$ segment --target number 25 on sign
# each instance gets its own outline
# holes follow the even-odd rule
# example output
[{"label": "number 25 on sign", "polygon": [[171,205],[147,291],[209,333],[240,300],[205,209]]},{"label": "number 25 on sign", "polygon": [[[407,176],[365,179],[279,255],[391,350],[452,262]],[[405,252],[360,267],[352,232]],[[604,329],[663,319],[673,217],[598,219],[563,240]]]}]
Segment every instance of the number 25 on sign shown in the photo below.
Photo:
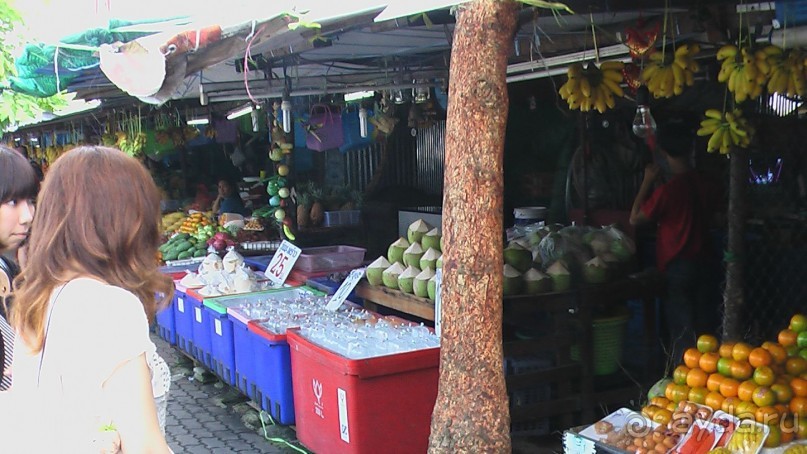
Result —
[{"label": "number 25 on sign", "polygon": [[268,279],[277,285],[282,285],[286,280],[290,272],[301,253],[301,249],[285,240],[284,240],[272,258],[264,273]]}]

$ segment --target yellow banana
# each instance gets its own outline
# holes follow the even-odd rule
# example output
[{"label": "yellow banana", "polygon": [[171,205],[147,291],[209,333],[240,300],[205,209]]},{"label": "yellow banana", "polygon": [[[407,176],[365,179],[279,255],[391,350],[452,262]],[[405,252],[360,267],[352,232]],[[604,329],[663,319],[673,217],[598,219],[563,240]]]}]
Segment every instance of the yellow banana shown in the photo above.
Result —
[{"label": "yellow banana", "polygon": [[614,70],[607,70],[603,71],[603,80],[607,79],[617,83],[621,83],[623,81],[623,77],[622,73]]},{"label": "yellow banana", "polygon": [[718,128],[720,129],[715,130],[710,138],[707,143],[707,152],[713,152],[719,149],[722,144],[722,137],[725,130],[722,128]]},{"label": "yellow banana", "polygon": [[688,44],[681,44],[675,51],[675,56],[678,57],[686,56],[689,52],[689,48]]},{"label": "yellow banana", "polygon": [[728,134],[726,128],[722,128],[723,133],[721,137],[722,139],[721,147],[720,148],[720,152],[724,154],[729,153],[732,142],[731,144],[731,136],[729,132]]},{"label": "yellow banana", "polygon": [[624,67],[624,63],[620,61],[607,61],[600,64],[600,70],[605,71],[622,71]]},{"label": "yellow banana", "polygon": [[730,44],[724,46],[719,49],[716,55],[717,60],[724,60],[728,58],[732,58],[737,55],[738,48],[735,46]]},{"label": "yellow banana", "polygon": [[581,77],[580,80],[579,84],[580,86],[580,90],[585,97],[590,97],[591,95],[591,86],[589,80],[585,77]]},{"label": "yellow banana", "polygon": [[720,110],[716,109],[709,109],[705,111],[705,115],[707,118],[714,119],[722,120],[723,118],[723,114]]},{"label": "yellow banana", "polygon": [[623,97],[624,93],[621,87],[615,82],[609,79],[602,79],[602,85],[608,89],[613,94],[618,97]]}]

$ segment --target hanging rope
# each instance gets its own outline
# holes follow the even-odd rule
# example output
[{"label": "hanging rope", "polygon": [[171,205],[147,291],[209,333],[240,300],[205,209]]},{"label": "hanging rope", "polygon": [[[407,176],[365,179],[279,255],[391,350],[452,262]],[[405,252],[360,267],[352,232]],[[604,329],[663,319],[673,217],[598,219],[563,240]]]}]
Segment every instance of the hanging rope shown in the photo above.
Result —
[{"label": "hanging rope", "polygon": [[243,69],[245,89],[249,98],[254,104],[258,104],[258,102],[252,95],[249,86],[249,63],[251,60],[251,48],[256,38],[261,35],[267,24],[262,25],[256,32],[255,27],[257,22],[253,20],[252,26],[252,30],[246,39],[248,42],[246,48],[244,59],[244,71]]}]

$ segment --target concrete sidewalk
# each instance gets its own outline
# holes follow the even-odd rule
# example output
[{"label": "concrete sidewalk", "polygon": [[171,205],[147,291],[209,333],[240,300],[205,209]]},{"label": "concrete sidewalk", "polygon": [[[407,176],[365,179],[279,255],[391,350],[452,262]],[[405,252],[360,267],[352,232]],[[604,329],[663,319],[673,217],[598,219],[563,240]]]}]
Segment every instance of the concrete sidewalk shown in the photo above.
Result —
[{"label": "concrete sidewalk", "polygon": [[[238,395],[216,380],[204,384],[193,377],[193,365],[187,357],[153,333],[152,338],[159,353],[171,367],[172,381],[169,395],[166,426],[166,438],[170,447],[177,453],[203,454],[214,453],[256,453],[285,454],[302,452],[280,443],[274,443],[266,439],[257,411],[245,402],[232,403],[238,400]],[[285,440],[307,453],[296,440],[296,434],[293,428],[284,426],[272,426],[267,417],[266,424],[266,432],[269,438]]]}]

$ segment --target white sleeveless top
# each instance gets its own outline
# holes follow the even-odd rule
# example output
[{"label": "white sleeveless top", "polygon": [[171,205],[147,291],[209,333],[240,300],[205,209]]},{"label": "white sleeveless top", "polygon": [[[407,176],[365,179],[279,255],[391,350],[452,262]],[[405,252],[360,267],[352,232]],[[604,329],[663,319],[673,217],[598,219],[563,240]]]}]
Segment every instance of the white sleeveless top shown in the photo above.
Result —
[{"label": "white sleeveless top", "polygon": [[[42,446],[35,449],[58,449],[52,452],[84,452],[89,437],[109,422],[110,413],[102,386],[116,368],[144,353],[150,364],[155,364],[156,349],[149,336],[149,327],[142,304],[134,294],[120,288],[89,278],[78,278],[53,291],[50,302],[49,317],[46,322],[46,340],[43,352],[32,353],[22,338],[15,339],[12,394],[16,414],[23,423],[19,431],[23,438],[21,447],[27,452],[35,452],[30,443],[57,443],[53,446]],[[167,368],[152,378],[153,385],[163,384]],[[29,429],[35,433],[25,435]],[[25,421],[22,416],[33,418]]]}]

